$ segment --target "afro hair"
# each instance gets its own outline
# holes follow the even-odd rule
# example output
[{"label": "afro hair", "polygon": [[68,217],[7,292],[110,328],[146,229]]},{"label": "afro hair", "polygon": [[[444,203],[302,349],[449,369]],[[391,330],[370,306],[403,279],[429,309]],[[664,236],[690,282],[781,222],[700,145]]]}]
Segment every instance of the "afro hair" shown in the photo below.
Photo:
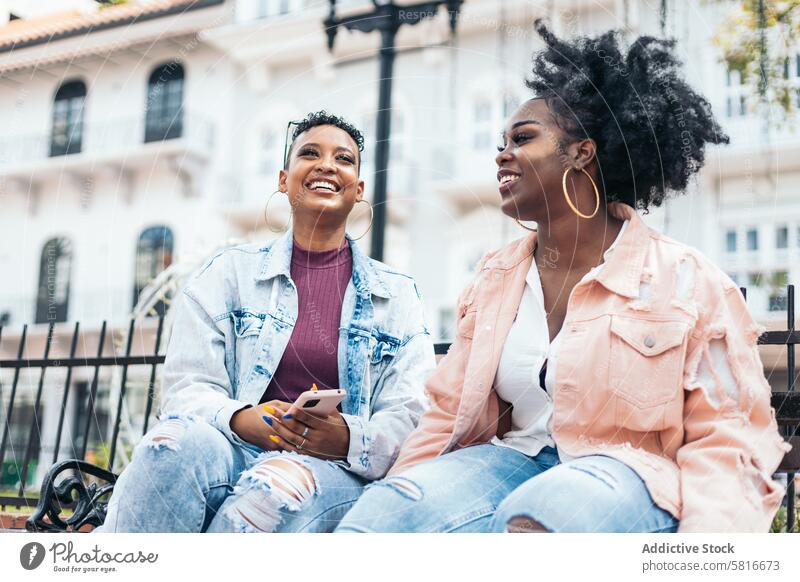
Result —
[{"label": "afro hair", "polygon": [[619,201],[644,210],[661,205],[669,192],[680,193],[686,189],[690,177],[704,165],[706,145],[728,143],[729,139],[714,119],[709,103],[686,83],[680,71],[680,63],[671,50],[676,42],[642,35],[624,52],[620,49],[618,32],[610,31],[593,38],[582,37],[568,41],[557,38],[540,19],[534,25],[547,46],[534,56],[532,74],[526,83],[536,97],[544,98],[558,125],[566,135],[575,140],[590,138],[595,141],[600,180],[607,201]]}]

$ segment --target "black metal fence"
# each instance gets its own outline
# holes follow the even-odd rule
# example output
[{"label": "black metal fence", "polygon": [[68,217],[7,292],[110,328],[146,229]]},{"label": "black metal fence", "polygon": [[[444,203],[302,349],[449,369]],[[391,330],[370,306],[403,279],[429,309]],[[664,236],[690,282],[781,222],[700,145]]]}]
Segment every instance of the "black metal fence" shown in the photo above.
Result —
[{"label": "black metal fence", "polygon": [[[118,400],[114,414],[106,466],[112,471],[118,452],[118,444],[123,404],[128,386],[128,371],[133,366],[149,366],[149,375],[142,435],[147,431],[155,394],[156,369],[164,360],[164,355],[160,354],[164,322],[161,316],[157,321],[152,350],[149,354],[133,355],[134,338],[136,334],[135,323],[132,319],[128,326],[123,353],[107,355],[109,327],[104,320],[99,331],[96,349],[92,355],[76,356],[81,337],[80,323],[75,323],[70,340],[69,356],[65,357],[50,356],[54,338],[55,323],[49,324],[41,358],[37,358],[25,353],[29,340],[29,327],[24,325],[17,345],[16,358],[0,360],[0,370],[11,369],[13,375],[7,404],[4,411],[0,449],[0,467],[4,467],[12,437],[11,431],[15,424],[15,408],[22,370],[40,370],[27,436],[21,463],[16,453],[13,465],[17,468],[16,494],[10,496],[8,490],[0,490],[0,508],[11,507],[36,506],[39,494],[31,494],[25,487],[30,484],[30,474],[41,458],[42,399],[49,369],[66,369],[52,458],[47,461],[53,465],[59,460],[68,402],[73,388],[73,372],[77,367],[92,370],[92,377],[87,396],[85,422],[75,432],[70,455],[82,460],[86,457],[92,419],[98,414],[97,403],[99,377],[103,368],[118,367],[121,371]],[[4,328],[0,326],[0,342],[3,337]]]},{"label": "black metal fence", "polygon": [[[148,430],[148,421],[153,411],[157,367],[164,362],[165,355],[161,354],[164,319],[159,317],[156,326],[150,322],[150,335],[154,335],[149,350],[142,348],[134,355],[135,322],[131,319],[124,337],[124,350],[111,349],[112,355],[107,354],[108,325],[105,321],[100,328],[95,351],[90,356],[85,342],[81,344],[80,324],[76,322],[70,340],[68,357],[55,357],[51,355],[54,333],[54,323],[49,325],[41,357],[33,357],[25,351],[29,336],[29,327],[24,325],[17,346],[15,358],[0,360],[0,370],[12,370],[11,391],[4,411],[0,447],[0,469],[4,466],[11,441],[11,431],[15,424],[15,404],[22,370],[39,370],[33,407],[21,427],[27,431],[21,465],[15,453],[14,465],[19,468],[13,496],[0,488],[0,508],[34,506],[38,503],[38,492],[25,491],[37,462],[41,459],[41,404],[48,371],[52,369],[66,369],[52,458],[43,460],[51,465],[59,460],[68,401],[72,387],[73,370],[80,368],[92,371],[92,379],[87,389],[85,422],[74,435],[70,457],[86,460],[91,420],[97,416],[98,379],[103,368],[113,368],[121,371],[116,409],[108,412],[113,418],[109,453],[104,467],[112,472],[117,455],[123,405],[128,387],[129,369],[134,366],[145,366],[149,372],[142,435]],[[772,401],[783,434],[794,446],[793,452],[785,459],[781,470],[788,473],[786,507],[787,532],[792,530],[795,519],[795,473],[800,467],[800,395],[796,391],[795,345],[800,343],[800,333],[795,328],[795,301],[794,286],[787,287],[787,329],[783,331],[769,331],[759,336],[758,343],[762,345],[787,346],[787,384],[785,392],[774,392]],[[438,343],[435,347],[437,355],[445,354],[450,344]],[[79,345],[84,346],[83,355],[77,355]],[[0,343],[5,329],[0,325]]]}]

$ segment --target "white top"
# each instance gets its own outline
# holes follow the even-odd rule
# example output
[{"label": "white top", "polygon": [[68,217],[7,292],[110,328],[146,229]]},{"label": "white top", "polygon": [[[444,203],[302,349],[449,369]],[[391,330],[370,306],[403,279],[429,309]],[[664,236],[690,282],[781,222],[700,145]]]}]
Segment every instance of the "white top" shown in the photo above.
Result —
[{"label": "white top", "polygon": [[[535,456],[546,446],[557,447],[552,436],[552,399],[555,388],[555,380],[561,332],[550,342],[542,287],[536,263],[534,260],[526,276],[526,284],[515,320],[505,341],[494,383],[494,388],[501,399],[513,405],[510,430],[502,438],[494,437],[491,444],[511,447],[529,456]],[[581,283],[597,276],[625,231],[629,221],[625,220],[617,237],[604,253],[602,262],[584,275]],[[539,386],[539,373],[545,360],[547,364],[545,380],[546,391]],[[563,463],[571,458],[559,450],[559,457]]]}]

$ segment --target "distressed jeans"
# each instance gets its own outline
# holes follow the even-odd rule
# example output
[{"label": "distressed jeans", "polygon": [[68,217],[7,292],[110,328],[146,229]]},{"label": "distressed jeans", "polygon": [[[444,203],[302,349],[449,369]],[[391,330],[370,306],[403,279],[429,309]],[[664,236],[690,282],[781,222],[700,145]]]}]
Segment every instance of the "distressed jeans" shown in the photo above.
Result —
[{"label": "distressed jeans", "polygon": [[335,531],[342,532],[505,532],[510,521],[522,518],[538,523],[549,532],[675,532],[679,523],[671,514],[655,505],[644,483],[635,472],[623,463],[612,458],[598,455],[580,458],[561,464],[555,449],[547,446],[534,458],[507,447],[484,444],[460,449],[412,467],[406,471],[370,485]]},{"label": "distressed jeans", "polygon": [[135,450],[132,461],[119,478],[108,506],[107,518],[97,532],[330,532],[360,495],[366,482],[337,464],[305,455],[277,452],[266,452],[248,443],[234,444],[217,429],[201,419],[181,416],[165,420],[148,432]]}]

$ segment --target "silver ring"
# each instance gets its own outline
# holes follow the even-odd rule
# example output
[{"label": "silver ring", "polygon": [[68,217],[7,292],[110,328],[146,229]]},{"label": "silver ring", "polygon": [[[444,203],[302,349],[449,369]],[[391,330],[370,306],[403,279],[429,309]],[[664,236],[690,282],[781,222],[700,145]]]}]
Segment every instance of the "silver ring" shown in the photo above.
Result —
[{"label": "silver ring", "polygon": [[303,440],[301,444],[296,447],[298,450],[302,450],[304,445],[305,445],[306,441],[306,440],[304,437]]},{"label": "silver ring", "polygon": [[307,437],[309,431],[309,427],[307,426],[306,426],[301,436],[304,438]]}]

